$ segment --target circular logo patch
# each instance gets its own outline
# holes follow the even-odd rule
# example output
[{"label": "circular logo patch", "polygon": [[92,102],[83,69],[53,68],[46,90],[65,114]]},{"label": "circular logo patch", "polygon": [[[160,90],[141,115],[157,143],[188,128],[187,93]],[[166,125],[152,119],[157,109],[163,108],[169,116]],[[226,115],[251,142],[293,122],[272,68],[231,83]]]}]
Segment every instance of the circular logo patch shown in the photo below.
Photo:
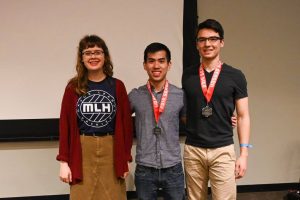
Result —
[{"label": "circular logo patch", "polygon": [[90,90],[85,96],[81,96],[78,100],[77,107],[77,114],[80,119],[88,126],[94,127],[97,128],[103,127],[105,126],[112,120],[116,113],[116,103],[114,97],[112,96],[108,93],[104,91],[100,90]]}]

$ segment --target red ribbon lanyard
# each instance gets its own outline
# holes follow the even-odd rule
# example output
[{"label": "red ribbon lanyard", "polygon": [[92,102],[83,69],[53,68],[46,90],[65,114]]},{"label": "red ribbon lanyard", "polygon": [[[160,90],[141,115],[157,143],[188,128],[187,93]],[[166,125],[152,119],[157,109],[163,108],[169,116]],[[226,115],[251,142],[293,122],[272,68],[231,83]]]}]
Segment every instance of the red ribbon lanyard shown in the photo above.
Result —
[{"label": "red ribbon lanyard", "polygon": [[160,103],[160,105],[158,105],[158,103],[154,95],[153,95],[149,81],[147,83],[147,87],[152,97],[153,109],[156,122],[158,125],[159,116],[160,118],[161,113],[163,113],[165,108],[168,96],[168,89],[169,85],[167,80],[165,83],[164,89]]},{"label": "red ribbon lanyard", "polygon": [[199,69],[200,83],[203,93],[207,101],[207,103],[209,103],[212,97],[215,87],[217,81],[222,68],[222,64],[220,61],[220,63],[215,69],[211,80],[208,88],[207,89],[205,74],[203,66],[203,64],[201,65]]}]

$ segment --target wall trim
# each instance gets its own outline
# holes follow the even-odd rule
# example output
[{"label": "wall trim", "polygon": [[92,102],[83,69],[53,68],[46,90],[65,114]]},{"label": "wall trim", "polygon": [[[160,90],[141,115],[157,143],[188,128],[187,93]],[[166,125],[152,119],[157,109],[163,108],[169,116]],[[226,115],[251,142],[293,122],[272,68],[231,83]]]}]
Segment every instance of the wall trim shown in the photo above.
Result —
[{"label": "wall trim", "polygon": [[0,135],[0,142],[4,142],[27,141],[33,141],[54,140],[58,140],[59,132],[59,119],[57,118],[48,118],[44,119],[24,119],[4,120],[0,120],[0,128],[1,126]]},{"label": "wall trim", "polygon": [[[47,118],[43,119],[24,119],[4,120],[0,120],[0,142],[9,142],[32,141],[57,141],[59,138],[59,118]],[[179,132],[180,136],[186,136],[185,126],[180,120]],[[135,136],[135,128],[134,130],[134,138]],[[134,116],[133,119],[134,121]]]}]

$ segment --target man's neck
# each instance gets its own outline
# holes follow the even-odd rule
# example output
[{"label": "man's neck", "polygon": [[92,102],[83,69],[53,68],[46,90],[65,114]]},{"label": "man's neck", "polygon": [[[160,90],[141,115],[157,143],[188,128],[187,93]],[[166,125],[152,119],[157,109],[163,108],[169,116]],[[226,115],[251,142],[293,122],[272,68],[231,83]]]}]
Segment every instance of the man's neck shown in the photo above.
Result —
[{"label": "man's neck", "polygon": [[154,89],[155,92],[161,92],[164,88],[166,81],[166,79],[163,80],[158,82],[157,82],[149,80],[150,84]]},{"label": "man's neck", "polygon": [[215,58],[217,59],[209,60],[203,59],[202,61],[202,65],[204,69],[208,72],[214,71],[216,67],[220,64],[220,60],[219,58]]}]

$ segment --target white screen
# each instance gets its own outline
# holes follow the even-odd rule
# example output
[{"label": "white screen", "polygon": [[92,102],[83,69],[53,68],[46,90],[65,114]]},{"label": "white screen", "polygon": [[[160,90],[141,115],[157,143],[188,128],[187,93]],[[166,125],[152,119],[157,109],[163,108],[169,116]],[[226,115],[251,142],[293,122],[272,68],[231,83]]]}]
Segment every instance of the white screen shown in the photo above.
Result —
[{"label": "white screen", "polygon": [[76,50],[80,39],[87,34],[97,34],[105,40],[111,54],[114,67],[114,77],[121,79],[125,84],[128,92],[133,88],[146,83],[147,79],[146,73],[143,69],[143,52],[146,46],[152,42],[161,42],[168,46],[171,51],[173,65],[167,76],[170,82],[180,87],[180,83],[182,71],[182,46],[183,0],[154,0],[150,1],[132,0],[87,0],[83,1],[63,0],[0,0],[0,24],[1,28],[0,35],[0,76],[1,88],[0,119],[22,119],[59,118],[61,99],[67,82],[75,73]]}]

